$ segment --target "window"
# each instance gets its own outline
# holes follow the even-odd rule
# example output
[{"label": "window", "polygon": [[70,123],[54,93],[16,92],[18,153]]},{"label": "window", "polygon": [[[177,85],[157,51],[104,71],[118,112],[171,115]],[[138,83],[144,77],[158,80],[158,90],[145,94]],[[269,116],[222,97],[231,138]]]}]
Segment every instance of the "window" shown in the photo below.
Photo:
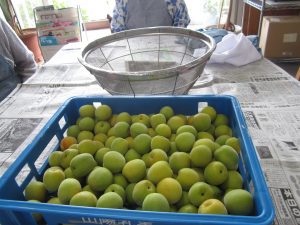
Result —
[{"label": "window", "polygon": [[42,6],[43,5],[43,1],[41,0],[12,0],[12,3],[16,12],[21,28],[23,29],[35,27],[34,15],[33,14],[33,9],[38,6]]},{"label": "window", "polygon": [[[82,17],[85,22],[106,19],[107,14],[112,14],[113,8],[116,0],[12,0],[12,1],[22,29],[35,27],[35,25],[33,13],[33,9],[36,7],[46,5],[54,5],[55,8],[61,8],[73,6],[80,6]],[[229,10],[228,9],[228,0],[185,0],[188,8],[191,19],[191,23],[190,26],[194,28],[202,28],[208,26],[217,24],[220,16],[220,10],[222,2],[224,2],[223,14],[221,18],[221,23],[225,21],[225,18],[227,13],[225,9]]]},{"label": "window", "polygon": [[[221,8],[221,3],[222,5],[223,0],[185,0],[187,6],[189,11],[189,13],[191,20],[190,26],[192,27],[199,28],[203,28],[208,26],[217,25],[219,20]],[[225,0],[223,6],[223,11],[221,17],[221,24],[225,22],[227,14],[226,8],[228,10],[229,5],[229,1]]]}]

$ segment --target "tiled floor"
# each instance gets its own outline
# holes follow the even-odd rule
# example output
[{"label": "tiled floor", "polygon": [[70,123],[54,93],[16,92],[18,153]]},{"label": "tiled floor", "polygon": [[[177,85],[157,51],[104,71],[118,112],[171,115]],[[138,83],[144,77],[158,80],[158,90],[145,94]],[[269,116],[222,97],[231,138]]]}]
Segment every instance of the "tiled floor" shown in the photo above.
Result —
[{"label": "tiled floor", "polygon": [[299,68],[300,68],[300,61],[296,62],[279,62],[273,61],[274,63],[283,69],[291,75],[295,77]]}]

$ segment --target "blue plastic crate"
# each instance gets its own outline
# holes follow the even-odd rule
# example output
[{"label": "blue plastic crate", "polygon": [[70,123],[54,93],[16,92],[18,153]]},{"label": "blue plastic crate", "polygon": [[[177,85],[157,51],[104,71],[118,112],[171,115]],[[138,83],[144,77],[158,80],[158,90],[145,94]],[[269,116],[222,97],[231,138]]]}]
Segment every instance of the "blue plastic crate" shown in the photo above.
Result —
[{"label": "blue plastic crate", "polygon": [[[202,96],[145,96],[135,97],[124,96],[120,97],[116,96],[100,97],[102,96],[88,97],[75,97],[70,99],[64,104],[60,108],[48,122],[42,130],[14,163],[10,167],[0,180],[0,223],[3,225],[25,225],[36,224],[30,213],[41,213],[47,224],[51,225],[68,224],[97,224],[106,225],[110,224],[121,225],[149,225],[176,224],[180,225],[203,224],[228,224],[232,225],[236,224],[240,225],[245,224],[272,224],[274,217],[274,209],[264,177],[239,104],[235,97],[229,96],[223,96],[206,95]],[[250,216],[216,215],[169,213],[97,208],[47,204],[45,203],[33,203],[24,201],[23,191],[33,177],[40,179],[47,166],[47,162],[40,168],[36,168],[35,162],[45,149],[49,142],[57,139],[57,144],[63,136],[69,125],[74,124],[78,116],[78,109],[85,104],[92,104],[95,103],[107,104],[111,106],[114,113],[119,113],[125,111],[133,114],[144,113],[148,114],[158,112],[162,106],[168,105],[174,108],[175,112],[187,115],[196,114],[200,105],[207,103],[215,108],[218,113],[224,113],[230,118],[231,126],[235,136],[239,138],[241,142],[241,152],[239,169],[245,181],[245,187],[253,194],[255,203],[255,210],[254,215]],[[25,166],[29,168],[29,172],[25,179],[21,183],[15,179]]]}]

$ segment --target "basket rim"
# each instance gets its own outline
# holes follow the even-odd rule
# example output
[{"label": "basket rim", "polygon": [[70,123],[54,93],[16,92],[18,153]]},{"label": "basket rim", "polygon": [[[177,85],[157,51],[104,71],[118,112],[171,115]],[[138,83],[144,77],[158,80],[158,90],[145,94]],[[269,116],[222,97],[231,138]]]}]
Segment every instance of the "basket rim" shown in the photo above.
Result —
[{"label": "basket rim", "polygon": [[215,40],[210,36],[202,32],[196,31],[190,29],[178,27],[171,27],[166,26],[162,27],[154,27],[142,28],[127,30],[116,33],[103,37],[94,40],[88,43],[84,46],[81,49],[80,55],[77,58],[80,63],[93,75],[99,75],[99,71],[101,74],[101,76],[108,76],[112,74],[125,77],[130,76],[131,78],[136,77],[141,77],[140,72],[128,72],[124,71],[108,70],[96,67],[91,65],[85,61],[86,55],[99,44],[103,45],[112,41],[116,41],[135,37],[139,35],[152,34],[175,34],[184,36],[188,36],[196,38],[201,38],[202,40],[207,46],[209,48],[207,52],[202,56],[185,64],[180,65],[164,69],[143,71],[144,75],[150,76],[165,73],[172,73],[180,71],[184,71],[193,67],[198,66],[199,62],[204,62],[208,61],[214,51],[216,47]]}]

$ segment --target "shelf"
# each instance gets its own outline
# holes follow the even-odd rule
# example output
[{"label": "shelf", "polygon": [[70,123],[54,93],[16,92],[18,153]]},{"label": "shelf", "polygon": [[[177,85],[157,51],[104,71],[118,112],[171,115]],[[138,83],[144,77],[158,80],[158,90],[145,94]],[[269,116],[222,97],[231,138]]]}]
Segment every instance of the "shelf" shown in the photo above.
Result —
[{"label": "shelf", "polygon": [[245,35],[256,35],[260,36],[262,21],[264,16],[273,16],[296,15],[300,15],[300,1],[277,2],[270,0],[243,0],[244,4],[244,10],[242,30]]},{"label": "shelf", "polygon": [[251,6],[259,10],[262,10],[262,1],[258,0],[244,0],[244,3],[249,5],[250,6]]},{"label": "shelf", "polygon": [[81,41],[81,18],[78,9],[79,8],[71,7],[59,9],[54,9],[54,7],[39,7],[34,10],[36,27],[38,36],[39,44],[41,48],[44,58],[48,59],[64,45],[73,42],[77,42]]},{"label": "shelf", "polygon": [[249,5],[261,11],[263,10],[267,11],[268,10],[277,10],[300,9],[300,1],[294,1],[282,2],[278,2],[267,0],[268,1],[254,0],[244,0],[244,3]]}]

